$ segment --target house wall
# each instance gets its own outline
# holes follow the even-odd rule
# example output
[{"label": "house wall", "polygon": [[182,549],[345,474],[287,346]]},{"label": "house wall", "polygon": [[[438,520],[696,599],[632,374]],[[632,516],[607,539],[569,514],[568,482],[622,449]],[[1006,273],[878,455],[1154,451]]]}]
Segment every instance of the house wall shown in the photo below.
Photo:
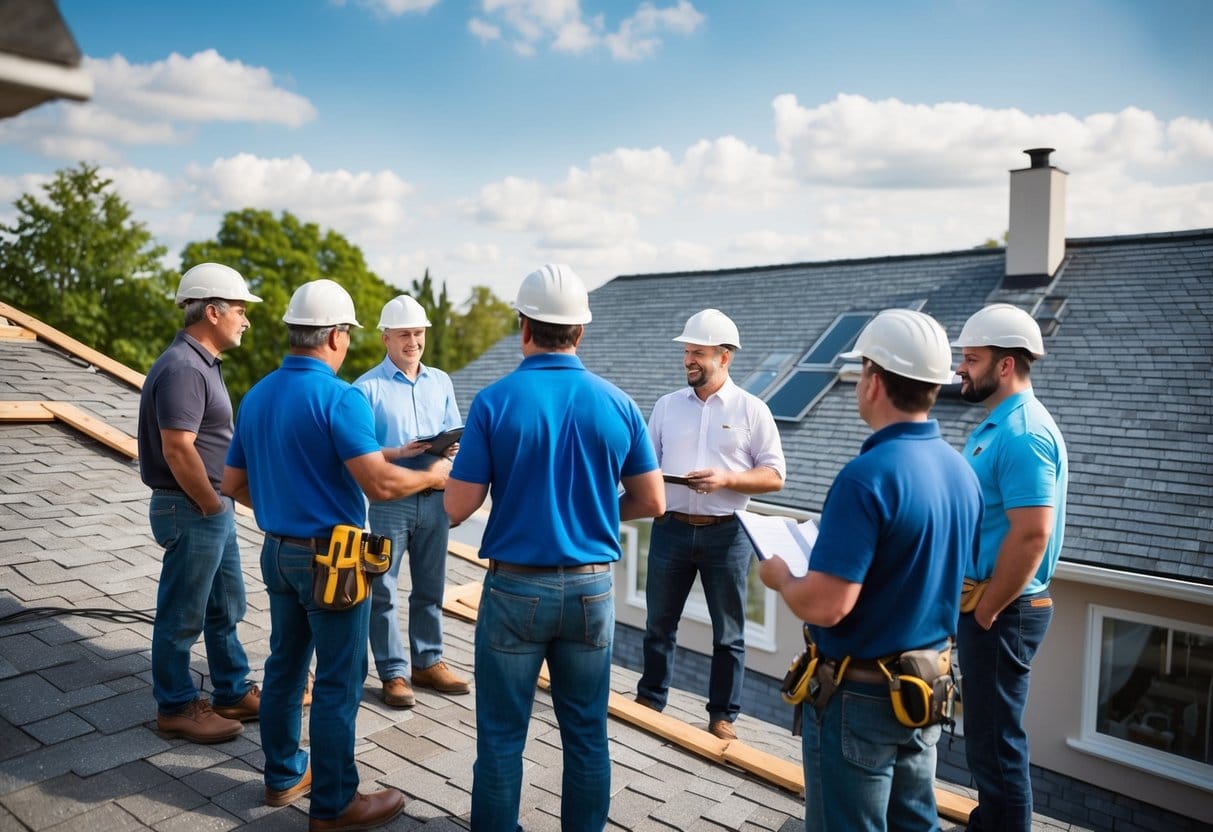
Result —
[{"label": "house wall", "polygon": [[1032,764],[1066,775],[1206,823],[1213,823],[1213,793],[1075,749],[1066,740],[1078,740],[1081,730],[1089,614],[1093,604],[1194,623],[1213,624],[1213,606],[1119,589],[1055,579],[1050,587],[1055,600],[1055,615],[1043,645],[1032,667],[1032,691],[1025,723],[1030,735]]}]

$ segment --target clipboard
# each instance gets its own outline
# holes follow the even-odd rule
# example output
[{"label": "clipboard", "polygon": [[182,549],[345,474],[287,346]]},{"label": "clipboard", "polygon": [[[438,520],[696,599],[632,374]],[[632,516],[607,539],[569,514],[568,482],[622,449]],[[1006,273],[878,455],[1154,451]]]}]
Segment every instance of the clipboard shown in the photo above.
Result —
[{"label": "clipboard", "polygon": [[420,437],[417,441],[430,443],[430,447],[425,453],[437,456],[442,456],[449,448],[453,444],[457,443],[460,439],[464,431],[463,426],[444,431],[429,437]]},{"label": "clipboard", "polygon": [[680,476],[671,474],[663,473],[663,480],[667,483],[678,484],[690,487],[692,486],[691,480],[684,476]]},{"label": "clipboard", "polygon": [[802,578],[808,571],[812,549],[817,537],[817,526],[812,519],[799,522],[790,517],[771,515],[761,515],[745,510],[736,510],[735,513],[759,560],[777,557],[784,560],[793,576]]}]

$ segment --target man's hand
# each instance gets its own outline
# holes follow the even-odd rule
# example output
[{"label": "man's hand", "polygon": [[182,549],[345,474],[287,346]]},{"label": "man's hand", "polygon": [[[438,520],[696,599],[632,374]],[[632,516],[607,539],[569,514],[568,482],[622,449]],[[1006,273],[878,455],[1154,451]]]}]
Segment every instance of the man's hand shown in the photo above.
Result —
[{"label": "man's hand", "polygon": [[416,457],[428,450],[430,446],[430,443],[418,440],[397,447],[391,457],[391,460],[396,460]]},{"label": "man's hand", "polygon": [[692,471],[686,474],[686,478],[689,482],[688,484],[696,493],[707,494],[719,489],[728,487],[727,472],[712,468]]},{"label": "man's hand", "polygon": [[443,456],[437,458],[433,464],[429,467],[428,471],[441,477],[440,483],[431,487],[438,489],[445,489],[453,464],[449,457]]},{"label": "man's hand", "polygon": [[772,557],[765,560],[760,561],[758,567],[758,574],[764,585],[778,592],[793,577],[785,561],[781,558]]}]

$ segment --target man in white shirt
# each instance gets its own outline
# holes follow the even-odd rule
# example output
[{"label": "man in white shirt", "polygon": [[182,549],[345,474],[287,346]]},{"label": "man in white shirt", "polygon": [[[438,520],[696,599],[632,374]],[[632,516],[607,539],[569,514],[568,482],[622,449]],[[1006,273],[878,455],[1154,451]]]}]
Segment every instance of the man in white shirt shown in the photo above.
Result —
[{"label": "man in white shirt", "polygon": [[706,309],[690,317],[677,341],[685,344],[683,361],[689,388],[666,395],[655,404],[648,427],[662,472],[685,478],[685,483],[666,483],[667,513],[655,520],[649,549],[646,586],[647,620],[643,647],[644,667],[636,701],[660,711],[665,707],[672,675],[678,623],[696,576],[700,576],[713,626],[713,646],[707,706],[710,732],[721,739],[736,739],[733,723],[739,714],[744,671],[747,580],[753,551],[733,512],[747,507],[751,495],[777,491],[783,487],[786,470],[778,429],[766,404],[731,381],[728,368],[741,341],[735,323],[717,309]]}]

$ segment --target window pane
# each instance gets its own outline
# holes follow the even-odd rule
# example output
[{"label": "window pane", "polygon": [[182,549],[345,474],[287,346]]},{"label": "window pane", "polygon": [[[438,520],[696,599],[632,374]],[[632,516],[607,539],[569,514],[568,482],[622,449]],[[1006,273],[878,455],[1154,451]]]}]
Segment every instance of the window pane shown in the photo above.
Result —
[{"label": "window pane", "polygon": [[1213,637],[1150,624],[1105,618],[1102,630],[1096,730],[1109,736],[1204,763],[1213,763],[1213,733],[1210,726],[1210,700],[1213,695]]},{"label": "window pane", "polygon": [[745,390],[751,394],[758,395],[773,381],[777,375],[777,371],[767,371],[759,370],[751,374],[744,382],[741,386]]}]

